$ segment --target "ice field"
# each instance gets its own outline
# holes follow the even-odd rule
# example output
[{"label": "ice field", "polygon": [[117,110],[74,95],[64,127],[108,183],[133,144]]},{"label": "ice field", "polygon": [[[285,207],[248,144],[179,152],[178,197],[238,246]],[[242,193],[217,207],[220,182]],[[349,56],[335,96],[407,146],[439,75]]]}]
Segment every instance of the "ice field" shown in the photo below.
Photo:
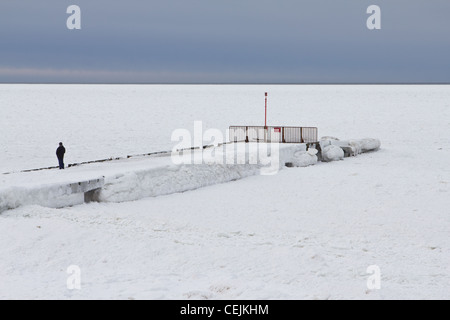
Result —
[{"label": "ice field", "polygon": [[[215,171],[219,184],[208,183],[188,191],[118,203],[91,203],[57,209],[31,205],[0,213],[0,298],[121,299],[450,299],[450,215],[450,168],[450,86],[200,86],[0,85],[0,189],[10,188],[17,183],[34,185],[75,175],[117,170],[104,164],[87,167],[42,171],[37,174],[19,173],[20,170],[57,165],[55,151],[59,141],[63,141],[67,149],[66,164],[172,149],[177,142],[171,141],[172,132],[179,128],[193,130],[194,121],[203,121],[204,130],[215,127],[224,133],[228,125],[262,125],[264,120],[264,91],[269,92],[269,125],[318,126],[320,136],[334,136],[342,139],[379,138],[382,144],[379,151],[303,168],[284,168],[274,175],[249,175],[240,179],[225,179]],[[381,269],[381,288],[373,291],[367,287],[367,268],[374,265]],[[75,265],[81,269],[81,290],[69,290],[67,267]],[[147,169],[146,160],[117,161],[113,166],[123,170],[127,165]],[[123,184],[125,190],[138,189],[146,183]]]}]

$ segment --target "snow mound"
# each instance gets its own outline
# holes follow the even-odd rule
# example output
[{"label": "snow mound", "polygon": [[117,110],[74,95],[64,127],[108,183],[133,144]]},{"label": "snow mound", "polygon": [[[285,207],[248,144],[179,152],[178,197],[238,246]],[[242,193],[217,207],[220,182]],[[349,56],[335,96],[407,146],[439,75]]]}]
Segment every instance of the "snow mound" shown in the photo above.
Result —
[{"label": "snow mound", "polygon": [[281,167],[305,167],[313,165],[318,162],[318,150],[314,148],[310,148],[307,150],[306,144],[296,145],[285,149],[280,151]]},{"label": "snow mound", "polygon": [[345,159],[344,158],[344,150],[339,147],[340,146],[332,145],[327,145],[329,146],[325,146],[322,150],[322,160],[325,162],[337,161]]},{"label": "snow mound", "polygon": [[313,165],[315,165],[318,161],[317,153],[313,153],[313,152],[308,150],[308,152],[302,151],[297,151],[290,160],[290,161],[286,163],[286,166],[291,167],[305,167]]}]

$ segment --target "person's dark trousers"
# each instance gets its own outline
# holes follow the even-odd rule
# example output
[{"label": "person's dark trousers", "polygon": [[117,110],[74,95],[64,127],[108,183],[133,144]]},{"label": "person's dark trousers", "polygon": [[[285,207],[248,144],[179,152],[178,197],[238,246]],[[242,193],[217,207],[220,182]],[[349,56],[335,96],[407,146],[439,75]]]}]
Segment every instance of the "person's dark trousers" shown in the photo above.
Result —
[{"label": "person's dark trousers", "polygon": [[59,161],[59,169],[62,169],[60,170],[64,169],[64,160],[62,159],[58,159]]}]

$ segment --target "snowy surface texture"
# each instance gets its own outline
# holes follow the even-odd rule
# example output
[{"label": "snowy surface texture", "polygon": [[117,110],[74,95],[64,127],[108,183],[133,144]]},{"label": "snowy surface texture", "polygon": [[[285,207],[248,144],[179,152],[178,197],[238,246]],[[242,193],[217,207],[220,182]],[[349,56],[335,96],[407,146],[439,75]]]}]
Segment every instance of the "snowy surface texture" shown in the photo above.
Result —
[{"label": "snowy surface texture", "polygon": [[[186,192],[122,203],[94,203],[59,209],[28,205],[0,214],[0,298],[41,298],[74,299],[87,298],[146,299],[417,299],[450,298],[450,242],[449,238],[450,172],[448,166],[450,138],[450,86],[107,86],[16,86],[0,85],[0,165],[2,172],[53,165],[57,142],[64,141],[68,149],[67,163],[169,149],[174,146],[170,139],[173,128],[192,128],[194,120],[205,120],[205,127],[224,129],[231,124],[260,124],[264,116],[262,96],[264,91],[269,91],[269,124],[318,126],[320,135],[346,138],[377,137],[384,145],[379,151],[304,168],[289,168],[270,176],[255,175],[248,178]],[[77,265],[81,271],[81,290],[67,290],[67,267]],[[381,271],[381,290],[369,290],[367,267],[378,265]],[[52,180],[69,181],[72,168],[65,172],[51,171]],[[9,188],[11,182],[2,176],[0,188]],[[101,168],[93,165],[87,177]],[[42,182],[22,181],[31,187]]]}]

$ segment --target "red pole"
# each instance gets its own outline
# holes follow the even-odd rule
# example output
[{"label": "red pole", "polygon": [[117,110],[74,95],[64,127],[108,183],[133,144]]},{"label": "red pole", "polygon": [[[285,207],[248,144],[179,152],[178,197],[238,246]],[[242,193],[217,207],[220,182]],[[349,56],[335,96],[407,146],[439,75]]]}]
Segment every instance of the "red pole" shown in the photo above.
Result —
[{"label": "red pole", "polygon": [[269,93],[265,92],[265,127],[267,130],[267,98],[268,94]]}]

